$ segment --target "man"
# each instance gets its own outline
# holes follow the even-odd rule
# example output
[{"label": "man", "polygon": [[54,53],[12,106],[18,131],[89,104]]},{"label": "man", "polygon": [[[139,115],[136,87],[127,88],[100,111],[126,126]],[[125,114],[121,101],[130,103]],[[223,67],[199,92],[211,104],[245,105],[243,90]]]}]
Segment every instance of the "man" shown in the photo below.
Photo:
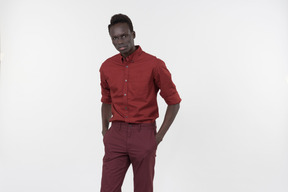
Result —
[{"label": "man", "polygon": [[[142,51],[141,47],[134,45],[135,34],[132,23],[128,16],[121,14],[117,14],[112,17],[108,29],[113,44],[120,53],[106,60],[100,68],[102,101],[102,130],[105,153],[103,160],[103,164],[101,188],[101,192],[121,192],[121,187],[128,167],[132,164],[134,176],[134,192],[153,192],[153,187],[154,169],[156,152],[157,146],[162,140],[177,114],[181,100],[179,96],[170,74],[163,61],[153,56]],[[158,116],[157,94],[159,90],[161,95],[167,104],[167,108],[163,123],[157,133],[155,121]],[[111,126],[108,130],[109,122],[113,122]]]}]

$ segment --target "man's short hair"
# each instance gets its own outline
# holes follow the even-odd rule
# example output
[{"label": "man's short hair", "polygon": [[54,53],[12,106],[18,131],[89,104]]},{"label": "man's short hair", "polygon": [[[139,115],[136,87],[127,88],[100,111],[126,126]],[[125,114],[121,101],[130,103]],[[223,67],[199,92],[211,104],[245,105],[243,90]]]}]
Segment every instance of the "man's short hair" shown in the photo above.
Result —
[{"label": "man's short hair", "polygon": [[110,23],[108,26],[109,33],[110,31],[111,26],[112,26],[118,23],[127,23],[131,32],[135,31],[133,30],[133,26],[132,22],[128,16],[123,14],[116,14],[112,16],[110,22]]}]

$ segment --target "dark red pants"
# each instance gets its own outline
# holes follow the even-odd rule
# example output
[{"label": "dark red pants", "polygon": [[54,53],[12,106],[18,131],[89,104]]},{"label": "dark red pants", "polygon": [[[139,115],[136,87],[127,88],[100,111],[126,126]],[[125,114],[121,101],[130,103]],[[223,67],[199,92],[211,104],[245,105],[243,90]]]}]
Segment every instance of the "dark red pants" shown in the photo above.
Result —
[{"label": "dark red pants", "polygon": [[156,134],[156,127],[155,123],[147,124],[130,124],[122,122],[113,122],[111,127],[105,134],[103,139],[105,148],[105,154],[103,160],[101,192],[121,192],[121,188],[125,175],[130,164],[132,164],[134,176],[134,192],[153,192],[153,184],[155,160],[157,145],[155,136]]}]

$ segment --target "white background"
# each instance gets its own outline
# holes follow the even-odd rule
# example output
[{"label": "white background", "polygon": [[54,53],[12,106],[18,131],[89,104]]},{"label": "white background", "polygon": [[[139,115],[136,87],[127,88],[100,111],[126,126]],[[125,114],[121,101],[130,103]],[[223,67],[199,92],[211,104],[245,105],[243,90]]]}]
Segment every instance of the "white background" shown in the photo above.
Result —
[{"label": "white background", "polygon": [[[158,149],[155,181],[155,192],[288,192],[288,32],[288,2],[284,0],[218,0],[138,1],[46,0],[1,0],[1,77],[0,130],[0,192],[98,192],[100,187],[103,146],[101,133],[99,67],[105,59],[117,53],[110,40],[107,29],[111,16],[116,13],[125,13],[132,19],[136,33],[135,43],[141,45],[143,50],[164,60],[172,74],[174,81],[183,100],[178,116]],[[130,168],[122,189],[126,192],[133,191],[133,178]],[[159,96],[159,101],[161,116],[157,122],[160,126],[165,110],[165,104]]]}]

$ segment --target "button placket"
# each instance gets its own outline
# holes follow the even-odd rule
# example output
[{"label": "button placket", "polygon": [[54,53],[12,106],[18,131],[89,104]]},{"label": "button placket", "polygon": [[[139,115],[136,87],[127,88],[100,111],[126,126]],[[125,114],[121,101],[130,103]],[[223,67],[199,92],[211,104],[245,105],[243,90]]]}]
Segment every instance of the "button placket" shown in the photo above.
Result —
[{"label": "button placket", "polygon": [[128,82],[129,68],[127,63],[126,63],[124,71],[124,80],[123,84],[124,82],[123,90],[124,96],[123,94],[124,114],[125,118],[126,118],[130,117],[128,115],[128,95],[129,97],[128,92]]}]

